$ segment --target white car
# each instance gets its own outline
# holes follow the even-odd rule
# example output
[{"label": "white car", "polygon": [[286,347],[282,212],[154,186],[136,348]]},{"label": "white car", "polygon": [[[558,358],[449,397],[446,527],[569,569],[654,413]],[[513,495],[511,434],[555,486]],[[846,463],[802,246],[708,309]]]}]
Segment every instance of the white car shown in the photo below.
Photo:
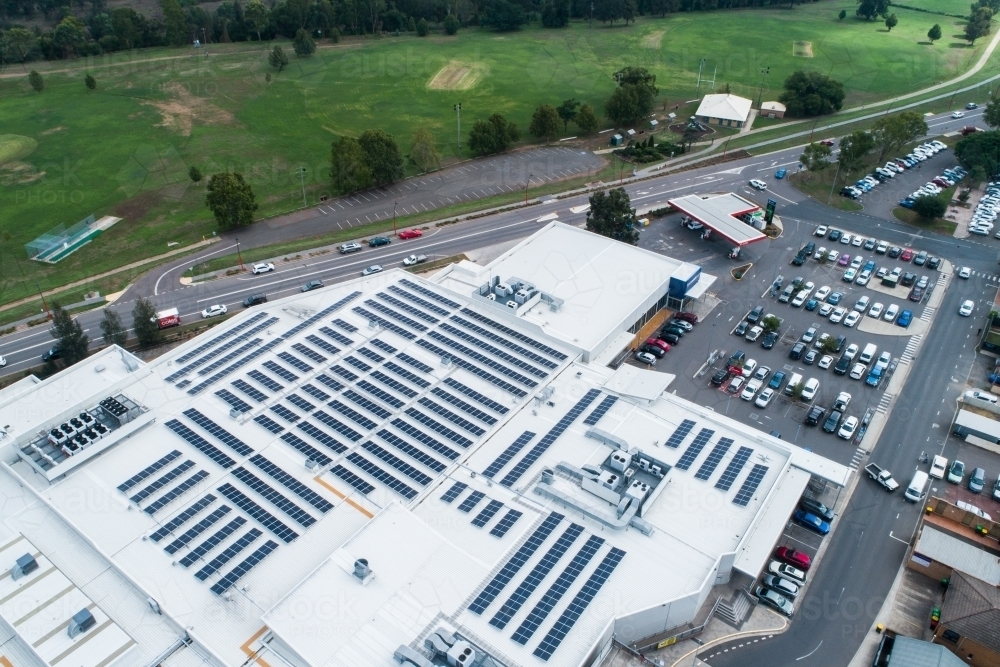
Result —
[{"label": "white car", "polygon": [[994,405],[998,404],[998,397],[994,394],[982,391],[972,390],[965,392],[963,401],[969,403],[976,403]]},{"label": "white car", "polygon": [[252,273],[256,275],[274,271],[275,267],[273,263],[260,263],[252,265]]},{"label": "white car", "polygon": [[840,253],[836,250],[831,250],[827,256],[827,261],[832,263],[837,261],[840,257]]},{"label": "white car", "polygon": [[826,257],[828,251],[826,247],[820,246],[813,254],[813,259],[819,261]]},{"label": "white car", "polygon": [[753,379],[762,381],[766,379],[771,373],[771,368],[764,366],[762,366],[757,369],[753,376]]},{"label": "white car", "polygon": [[821,317],[825,317],[829,316],[834,309],[833,305],[825,303],[819,309],[818,313]]},{"label": "white car", "polygon": [[890,304],[886,310],[883,316],[883,320],[889,322],[893,322],[895,319],[899,311],[898,305],[894,304]]},{"label": "white car", "polygon": [[840,241],[841,244],[850,245],[852,241],[853,236],[849,233],[844,232],[842,235]]},{"label": "white car", "polygon": [[800,340],[805,343],[811,343],[815,338],[817,334],[817,330],[813,327],[810,327],[803,333]]},{"label": "white car", "polygon": [[871,307],[868,313],[869,317],[876,318],[880,318],[884,310],[884,305],[880,302],[875,302]]},{"label": "white car", "polygon": [[843,423],[838,431],[838,436],[843,439],[849,440],[853,437],[858,425],[858,418],[854,416],[849,416]]},{"label": "white car", "polygon": [[971,300],[966,300],[961,304],[959,311],[959,316],[970,316],[974,309],[974,302]]},{"label": "white car", "polygon": [[854,269],[860,269],[865,262],[865,259],[861,255],[857,255],[851,262],[849,266]]},{"label": "white car", "polygon": [[762,191],[767,189],[767,185],[765,182],[758,179],[754,179],[749,181],[749,185],[754,188]]},{"label": "white car", "polygon": [[752,376],[754,372],[757,368],[758,364],[754,359],[747,359],[744,363],[742,370],[742,374],[744,378],[748,378]]},{"label": "white car", "polygon": [[870,302],[870,298],[866,295],[861,296],[854,306],[854,310],[863,313],[867,310]]},{"label": "white car", "polygon": [[853,282],[857,275],[857,269],[849,268],[845,272],[842,278],[843,281],[848,282]]},{"label": "white car", "polygon": [[741,399],[749,401],[753,399],[756,393],[760,388],[763,382],[759,380],[751,380],[742,391],[741,395]]},{"label": "white car", "polygon": [[201,315],[203,318],[207,318],[224,315],[227,313],[227,308],[225,305],[217,304],[209,307],[202,311]]},{"label": "white car", "polygon": [[850,311],[844,319],[843,324],[848,327],[854,327],[861,318],[861,314],[856,311]]},{"label": "white car", "polygon": [[866,286],[870,281],[871,275],[871,271],[862,271],[854,281],[856,285],[862,286]]},{"label": "white car", "polygon": [[819,237],[825,237],[829,231],[827,225],[820,225],[815,232],[815,235]]},{"label": "white car", "polygon": [[864,243],[866,238],[859,235],[852,238],[851,245],[855,247],[861,247]]},{"label": "white car", "polygon": [[958,272],[958,275],[960,278],[967,279],[971,277],[971,271],[969,267],[961,267]]},{"label": "white car", "polygon": [[3,367],[7,365],[7,360],[1,354],[0,356],[0,367]]},{"label": "white car", "polygon": [[757,407],[766,408],[769,404],[773,397],[775,392],[772,388],[769,387],[762,390],[755,400],[754,403]]},{"label": "white car", "polygon": [[986,521],[992,521],[991,516],[980,508],[965,501],[956,501],[956,506],[964,510],[972,513]]},{"label": "white car", "polygon": [[383,267],[380,265],[371,265],[373,266],[366,267],[361,273],[362,276],[368,276],[382,271]]},{"label": "white car", "polygon": [[817,365],[821,369],[829,369],[833,362],[834,358],[830,355],[823,355],[820,359]]},{"label": "white car", "polygon": [[959,119],[964,117],[964,112],[960,111],[956,111],[951,114],[951,118],[955,119]]},{"label": "white car", "polygon": [[820,384],[815,378],[811,378],[806,380],[802,387],[801,398],[803,402],[810,402],[814,399],[819,388]]},{"label": "white car", "polygon": [[867,371],[865,364],[860,363],[856,363],[853,367],[849,375],[850,379],[859,380],[863,378]]},{"label": "white car", "polygon": [[830,294],[832,290],[829,286],[822,286],[815,293],[813,298],[819,301],[824,301],[829,294]]},{"label": "white car", "polygon": [[840,323],[844,318],[846,314],[846,308],[837,308],[829,315],[829,321],[832,323]]},{"label": "white car", "polygon": [[935,455],[932,460],[931,467],[928,473],[929,476],[936,479],[943,479],[946,473],[948,464],[948,459],[942,456]]}]

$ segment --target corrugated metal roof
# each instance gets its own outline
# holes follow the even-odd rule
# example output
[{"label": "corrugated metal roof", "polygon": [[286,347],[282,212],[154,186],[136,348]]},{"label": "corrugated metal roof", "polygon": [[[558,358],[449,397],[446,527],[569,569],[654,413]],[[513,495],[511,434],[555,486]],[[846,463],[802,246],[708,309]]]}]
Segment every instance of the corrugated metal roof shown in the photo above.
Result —
[{"label": "corrugated metal roof", "polygon": [[1000,558],[984,550],[939,530],[929,525],[925,524],[914,548],[915,552],[995,586],[1000,586]]},{"label": "corrugated metal roof", "polygon": [[774,547],[788,523],[791,511],[796,505],[810,479],[810,473],[791,466],[780,479],[757,516],[757,521],[741,544],[735,561],[734,568],[752,577],[756,577],[767,563]]},{"label": "corrugated metal roof", "polygon": [[741,246],[765,239],[766,235],[733,216],[737,214],[752,211],[760,207],[732,193],[725,194],[706,197],[696,195],[688,195],[668,200],[670,204],[682,212],[702,223],[734,244]]}]

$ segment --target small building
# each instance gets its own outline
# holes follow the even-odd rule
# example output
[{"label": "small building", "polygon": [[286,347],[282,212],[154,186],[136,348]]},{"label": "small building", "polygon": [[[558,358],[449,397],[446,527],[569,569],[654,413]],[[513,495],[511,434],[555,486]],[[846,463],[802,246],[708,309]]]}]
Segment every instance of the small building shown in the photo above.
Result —
[{"label": "small building", "polygon": [[649,125],[650,129],[655,131],[658,127],[659,124],[658,121],[654,119],[649,122]]},{"label": "small building", "polygon": [[619,134],[613,134],[610,140],[610,146],[622,146],[624,142],[623,137]]},{"label": "small building", "polygon": [[711,94],[704,97],[695,115],[700,122],[709,125],[742,128],[749,116],[752,104],[751,100],[730,94]]},{"label": "small building", "polygon": [[947,648],[967,664],[976,667],[995,667],[1000,664],[1000,588],[955,570],[951,579],[941,607],[941,619],[935,631],[933,641]]},{"label": "small building", "polygon": [[760,116],[770,118],[783,118],[786,112],[786,108],[784,104],[776,101],[768,101],[761,104],[760,111]]}]

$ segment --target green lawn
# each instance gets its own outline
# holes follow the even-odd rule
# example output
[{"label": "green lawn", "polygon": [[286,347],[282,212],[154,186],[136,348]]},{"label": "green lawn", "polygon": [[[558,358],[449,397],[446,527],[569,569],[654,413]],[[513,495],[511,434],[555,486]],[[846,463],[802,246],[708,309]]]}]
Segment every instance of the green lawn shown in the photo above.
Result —
[{"label": "green lawn", "polygon": [[[890,34],[878,22],[836,19],[841,7],[853,14],[854,0],[833,0],[788,8],[677,14],[614,27],[576,23],[564,30],[529,29],[502,35],[465,28],[456,36],[402,37],[322,45],[317,54],[265,79],[267,44],[212,45],[206,52],[159,49],[95,60],[34,64],[47,77],[44,93],[33,93],[25,77],[0,79],[0,133],[0,156],[8,156],[0,174],[0,304],[30,295],[37,282],[43,290],[167,251],[169,242],[192,243],[215,228],[204,207],[204,187],[191,184],[185,173],[194,164],[207,173],[229,168],[244,171],[257,191],[263,216],[299,208],[302,197],[296,167],[306,167],[306,186],[312,201],[326,190],[330,141],[340,133],[355,134],[379,126],[396,135],[406,151],[413,128],[426,124],[437,137],[445,159],[454,159],[455,102],[463,104],[463,129],[498,110],[517,122],[525,133],[533,107],[573,97],[601,109],[613,86],[610,74],[623,65],[640,65],[653,70],[669,107],[695,99],[699,58],[707,58],[700,93],[708,91],[705,80],[756,100],[761,67],[770,67],[762,97],[777,98],[782,81],[797,68],[817,69],[845,82],[850,106],[921,88],[966,70],[989,41],[981,39],[974,49],[950,44],[959,29],[940,20],[946,36],[935,47],[923,43],[928,26],[924,16],[909,10]],[[118,214],[126,220],[55,267],[26,261],[23,244],[59,223],[71,224],[91,214]],[[427,86],[436,73],[451,62],[482,74],[476,85],[466,90],[435,90]],[[793,42],[809,42],[812,58],[793,55]],[[97,91],[87,91],[82,81],[88,69],[98,80]],[[748,27],[758,39],[747,40]]]},{"label": "green lawn", "polygon": [[[972,3],[967,0],[901,0],[901,4],[920,9],[958,15],[968,15]],[[906,11],[895,7],[892,11],[896,11],[898,17],[900,11]],[[928,24],[928,30],[935,21],[931,20]]]}]

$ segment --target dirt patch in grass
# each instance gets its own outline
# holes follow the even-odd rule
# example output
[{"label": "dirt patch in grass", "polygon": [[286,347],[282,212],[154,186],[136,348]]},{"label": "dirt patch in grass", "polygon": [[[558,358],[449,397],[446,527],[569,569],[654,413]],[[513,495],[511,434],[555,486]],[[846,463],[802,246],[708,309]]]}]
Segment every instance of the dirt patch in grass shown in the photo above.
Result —
[{"label": "dirt patch in grass", "polygon": [[2,134],[0,137],[0,165],[18,160],[32,153],[37,147],[37,141],[31,137],[13,134]]},{"label": "dirt patch in grass", "polygon": [[34,166],[23,162],[12,162],[0,166],[0,185],[8,186],[29,184],[45,176],[46,171],[36,171]]},{"label": "dirt patch in grass", "polygon": [[487,67],[481,63],[467,64],[457,61],[452,61],[440,69],[428,83],[428,88],[436,90],[467,90],[471,88],[489,72]]},{"label": "dirt patch in grass", "polygon": [[796,57],[812,58],[813,56],[812,42],[808,41],[793,41],[793,56]]},{"label": "dirt patch in grass", "polygon": [[42,132],[41,133],[42,136],[47,136],[59,132],[63,131],[67,129],[65,126],[60,125]]},{"label": "dirt patch in grass", "polygon": [[193,127],[196,122],[204,125],[236,125],[235,115],[209,102],[204,98],[193,95],[180,84],[168,85],[163,89],[172,95],[174,99],[159,101],[149,101],[145,103],[157,108],[163,120],[155,126],[170,129],[184,136],[190,136]]},{"label": "dirt patch in grass", "polygon": [[112,212],[113,215],[120,217],[127,221],[139,221],[162,200],[159,192],[155,191],[147,191],[139,194],[116,205]]},{"label": "dirt patch in grass", "polygon": [[661,46],[662,38],[665,33],[665,30],[660,30],[651,33],[643,38],[642,43],[643,48],[658,50]]}]

